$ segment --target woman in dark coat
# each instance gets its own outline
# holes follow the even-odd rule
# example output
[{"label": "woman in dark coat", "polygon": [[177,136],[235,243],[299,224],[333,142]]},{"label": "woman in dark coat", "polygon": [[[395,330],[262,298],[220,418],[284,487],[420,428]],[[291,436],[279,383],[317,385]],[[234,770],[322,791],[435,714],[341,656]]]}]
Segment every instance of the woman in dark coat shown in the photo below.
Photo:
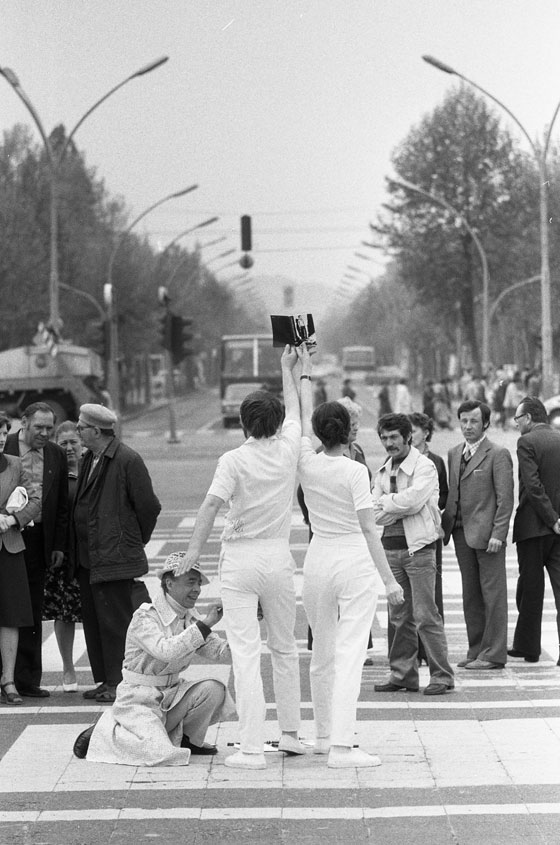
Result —
[{"label": "woman in dark coat", "polygon": [[[10,419],[0,411],[0,654],[2,661],[0,697],[1,704],[21,705],[23,701],[14,684],[14,674],[20,627],[34,625],[30,594],[23,552],[25,545],[20,530],[39,515],[41,507],[40,498],[21,462],[19,457],[3,454],[10,425]],[[11,495],[19,487],[25,488],[28,500],[22,508],[14,511],[8,503]]]}]

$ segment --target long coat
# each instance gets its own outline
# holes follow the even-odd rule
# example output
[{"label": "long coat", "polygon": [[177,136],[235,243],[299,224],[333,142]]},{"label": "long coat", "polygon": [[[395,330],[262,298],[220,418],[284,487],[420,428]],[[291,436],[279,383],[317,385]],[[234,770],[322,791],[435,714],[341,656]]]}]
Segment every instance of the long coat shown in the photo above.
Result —
[{"label": "long coat", "polygon": [[459,479],[461,456],[465,445],[461,443],[449,451],[448,459],[449,469],[449,490],[446,507],[443,515],[444,543],[448,543],[454,525],[460,496],[460,502],[464,533],[467,545],[474,549],[486,549],[490,538],[493,537],[505,543],[507,537],[514,499],[513,465],[509,451],[485,438],[466,465],[463,475]]},{"label": "long coat", "polygon": [[[179,747],[182,737],[182,723],[169,733],[166,728],[167,712],[176,705],[190,688],[204,678],[198,677],[194,680],[178,675],[188,668],[195,655],[215,661],[229,663],[231,659],[228,642],[212,632],[205,640],[194,622],[200,617],[195,611],[188,611],[186,619],[178,617],[160,589],[152,605],[144,604],[136,611],[128,630],[123,668],[123,680],[117,688],[116,701],[97,723],[93,732],[87,755],[89,761],[149,766],[164,765],[169,766],[189,764],[190,751]],[[231,697],[228,692],[219,719],[230,718],[236,712]],[[210,667],[206,678],[213,678]]]},{"label": "long coat", "polygon": [[[0,513],[7,514],[6,505],[9,497],[16,487],[21,486],[25,488],[28,494],[28,504],[14,515],[17,521],[17,525],[9,528],[7,532],[0,534],[0,549],[3,545],[8,552],[13,553],[24,551],[25,545],[20,530],[40,513],[40,501],[39,496],[27,473],[24,469],[20,458],[10,455],[4,455],[3,457],[7,464],[6,468],[0,472]],[[0,454],[0,462],[3,458]]]}]

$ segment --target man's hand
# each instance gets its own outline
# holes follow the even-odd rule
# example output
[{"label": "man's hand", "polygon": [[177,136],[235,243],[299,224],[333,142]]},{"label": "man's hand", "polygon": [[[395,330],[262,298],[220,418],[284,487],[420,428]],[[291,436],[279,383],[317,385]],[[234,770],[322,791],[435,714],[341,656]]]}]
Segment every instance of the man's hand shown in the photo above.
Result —
[{"label": "man's hand", "polygon": [[380,511],[376,511],[375,520],[377,525],[386,526],[394,524],[398,518],[396,515],[383,512],[381,509]]},{"label": "man's hand", "polygon": [[386,587],[386,596],[387,600],[390,605],[398,605],[404,603],[404,593],[402,587],[395,581]]},{"label": "man's hand", "polygon": [[292,371],[297,362],[298,358],[296,348],[289,345],[286,345],[282,354],[281,359],[281,364],[283,368]]},{"label": "man's hand", "polygon": [[53,550],[51,557],[51,569],[58,569],[63,566],[64,558],[64,552],[59,550]]},{"label": "man's hand", "polygon": [[212,628],[216,623],[222,619],[223,613],[223,608],[220,602],[216,602],[216,603],[209,606],[206,618],[201,620],[207,627]]},{"label": "man's hand", "polygon": [[552,530],[553,530],[555,534],[560,534],[560,519],[552,526]]},{"label": "man's hand", "polygon": [[500,551],[503,544],[502,541],[497,539],[498,538],[491,537],[488,543],[487,547],[486,552],[492,554],[496,553]]}]

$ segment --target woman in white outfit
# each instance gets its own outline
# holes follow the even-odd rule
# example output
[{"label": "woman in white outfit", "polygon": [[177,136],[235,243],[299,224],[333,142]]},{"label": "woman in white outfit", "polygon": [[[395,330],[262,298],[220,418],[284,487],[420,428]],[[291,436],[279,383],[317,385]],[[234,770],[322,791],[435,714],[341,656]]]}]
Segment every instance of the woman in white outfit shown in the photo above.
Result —
[{"label": "woman in white outfit", "polygon": [[289,754],[303,754],[305,749],[298,739],[300,720],[300,683],[298,650],[295,638],[296,598],[293,576],[295,567],[289,546],[293,497],[301,437],[299,398],[292,371],[298,359],[295,350],[287,345],[281,359],[285,412],[276,396],[258,390],[242,400],[240,419],[247,440],[239,447],[222,455],[209,490],[197,516],[184,567],[195,565],[209,535],[219,508],[229,502],[222,539],[220,570],[223,621],[232,655],[240,735],[240,750],[225,759],[225,765],[232,768],[261,769],[267,767],[263,751],[266,710],[260,667],[261,633],[256,611],[260,602],[267,631],[267,643],[271,656],[274,689],[281,737],[277,748]]},{"label": "woman in white outfit", "polygon": [[[380,758],[353,747],[356,722],[356,709],[368,639],[377,601],[376,568],[384,582],[388,601],[393,604],[403,601],[403,594],[390,569],[376,530],[367,466],[343,457],[351,427],[349,412],[338,402],[325,403],[316,408],[312,417],[311,362],[306,350],[300,353],[302,361],[301,387],[302,441],[298,470],[310,516],[313,535],[304,563],[303,603],[314,637],[310,671],[316,735],[314,753],[328,755],[328,766],[332,768],[379,766]],[[316,453],[311,440],[313,432],[323,444],[323,451]]]}]

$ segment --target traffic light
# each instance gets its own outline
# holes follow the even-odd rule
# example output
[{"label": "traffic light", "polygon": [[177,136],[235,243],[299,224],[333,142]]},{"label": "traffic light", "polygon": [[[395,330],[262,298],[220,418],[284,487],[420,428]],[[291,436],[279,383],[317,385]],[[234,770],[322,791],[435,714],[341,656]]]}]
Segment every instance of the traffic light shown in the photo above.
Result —
[{"label": "traffic light", "polygon": [[193,354],[193,350],[189,345],[193,338],[190,328],[194,322],[190,319],[175,315],[171,315],[171,328],[170,332],[171,338],[170,346],[172,361],[174,365],[178,365],[183,359]]},{"label": "traffic light", "polygon": [[252,248],[251,216],[247,215],[243,215],[241,218],[241,250],[244,252],[250,252]]},{"label": "traffic light", "polygon": [[171,327],[172,315],[166,310],[159,318],[160,327],[159,328],[159,336],[160,344],[164,349],[169,350],[171,349]]}]

